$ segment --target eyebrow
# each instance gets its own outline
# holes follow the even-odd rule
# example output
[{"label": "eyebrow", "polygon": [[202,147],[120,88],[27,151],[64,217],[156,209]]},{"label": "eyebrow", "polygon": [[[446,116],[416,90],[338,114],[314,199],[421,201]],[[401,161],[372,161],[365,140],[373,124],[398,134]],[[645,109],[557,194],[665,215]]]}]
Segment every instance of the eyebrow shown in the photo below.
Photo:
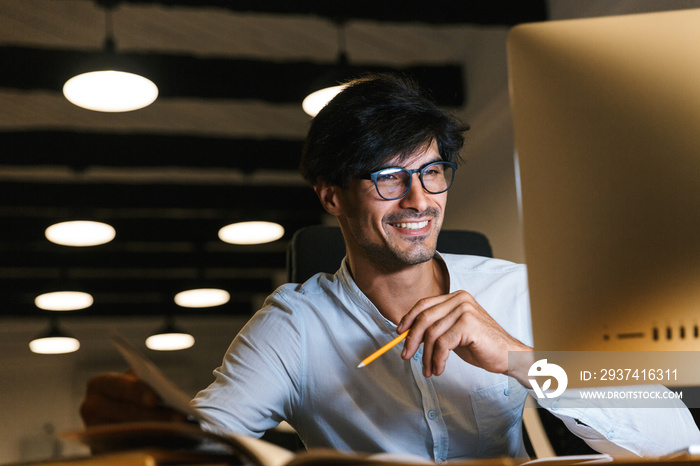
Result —
[{"label": "eyebrow", "polygon": [[[388,165],[383,167],[375,169],[370,171],[370,173],[374,173],[380,171],[388,169],[397,168],[408,170],[412,170],[409,168],[397,165]],[[437,158],[427,162],[419,167],[417,169],[421,169],[430,164],[437,162],[446,161],[440,157],[438,158]]]}]

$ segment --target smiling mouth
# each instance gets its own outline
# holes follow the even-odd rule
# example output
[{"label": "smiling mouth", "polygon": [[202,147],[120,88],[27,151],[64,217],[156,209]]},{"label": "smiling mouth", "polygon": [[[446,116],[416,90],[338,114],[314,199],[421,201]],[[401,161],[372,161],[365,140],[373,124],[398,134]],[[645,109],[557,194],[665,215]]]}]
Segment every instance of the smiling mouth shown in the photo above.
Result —
[{"label": "smiling mouth", "polygon": [[408,230],[419,230],[426,227],[430,223],[427,219],[426,221],[416,222],[410,222],[392,223],[391,225],[397,228]]}]

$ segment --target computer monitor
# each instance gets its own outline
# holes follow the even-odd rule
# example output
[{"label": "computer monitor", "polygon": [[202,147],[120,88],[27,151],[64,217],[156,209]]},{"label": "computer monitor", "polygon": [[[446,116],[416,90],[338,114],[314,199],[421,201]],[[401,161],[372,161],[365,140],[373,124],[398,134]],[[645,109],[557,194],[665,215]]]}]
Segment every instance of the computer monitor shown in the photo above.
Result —
[{"label": "computer monitor", "polygon": [[512,28],[507,42],[515,142],[519,165],[525,256],[529,274],[535,349],[545,351],[700,350],[700,9],[669,12],[527,24]]}]

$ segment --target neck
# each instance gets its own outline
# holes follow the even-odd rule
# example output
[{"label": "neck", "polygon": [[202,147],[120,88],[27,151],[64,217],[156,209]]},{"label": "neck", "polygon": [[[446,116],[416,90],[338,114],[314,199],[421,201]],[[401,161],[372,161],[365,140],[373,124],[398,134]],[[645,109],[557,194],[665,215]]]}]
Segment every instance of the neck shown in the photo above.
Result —
[{"label": "neck", "polygon": [[383,316],[393,323],[398,324],[403,316],[422,298],[449,293],[449,277],[443,262],[436,258],[420,264],[406,266],[393,270],[380,269],[370,261],[365,258],[355,257],[349,253],[347,259],[348,266],[355,282],[362,292],[372,301]]}]

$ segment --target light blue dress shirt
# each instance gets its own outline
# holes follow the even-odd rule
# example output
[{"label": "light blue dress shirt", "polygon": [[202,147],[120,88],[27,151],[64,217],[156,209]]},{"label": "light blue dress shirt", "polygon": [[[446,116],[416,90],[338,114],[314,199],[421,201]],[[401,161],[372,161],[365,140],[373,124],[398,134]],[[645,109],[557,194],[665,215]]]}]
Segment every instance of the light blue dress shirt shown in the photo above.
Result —
[{"label": "light blue dress shirt", "polygon": [[[357,286],[344,263],[335,275],[318,274],[302,285],[288,284],[278,288],[234,339],[211,386],[199,393],[192,403],[212,430],[259,436],[285,419],[294,427],[307,448],[324,447],[373,453],[381,452],[416,455],[437,461],[504,456],[525,457],[521,418],[527,391],[518,384],[509,384],[507,376],[486,372],[450,354],[444,374],[426,379],[422,374],[421,351],[410,361],[400,359],[401,344],[361,370],[356,367],[361,360],[396,336],[396,326],[384,318]],[[532,346],[526,267],[497,259],[442,254],[450,277],[450,291],[467,290],[509,334]],[[652,424],[641,430],[644,409],[621,415],[586,411],[586,425],[575,422],[564,409],[554,414],[565,419],[571,430],[602,452],[620,452],[619,442],[636,454],[649,453],[647,445],[660,445],[669,452],[689,444],[684,428],[697,430],[687,410],[664,410],[663,417],[669,418],[662,424],[673,430],[660,436]],[[613,425],[623,438],[608,436]],[[645,445],[646,450],[633,451],[636,443]],[[633,429],[621,429],[628,423]]]}]

